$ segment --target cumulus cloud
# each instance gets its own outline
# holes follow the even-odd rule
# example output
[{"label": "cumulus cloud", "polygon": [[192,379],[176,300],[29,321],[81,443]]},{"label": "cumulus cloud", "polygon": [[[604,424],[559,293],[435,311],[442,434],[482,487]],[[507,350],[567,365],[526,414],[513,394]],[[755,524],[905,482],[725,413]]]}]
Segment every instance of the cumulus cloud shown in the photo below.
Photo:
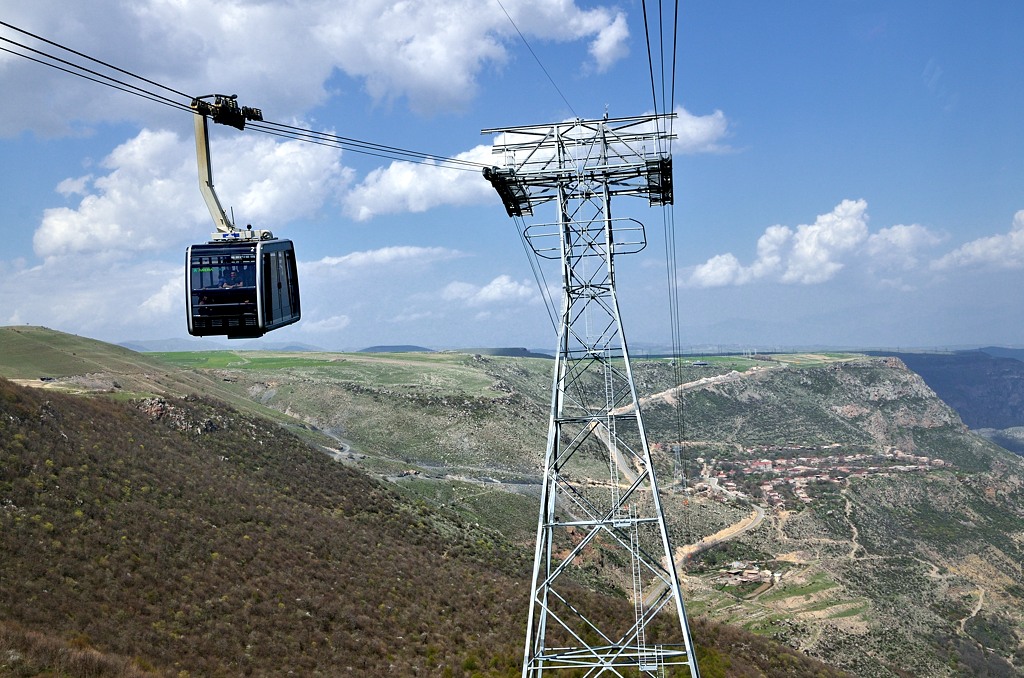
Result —
[{"label": "cumulus cloud", "polygon": [[741,285],[765,279],[798,284],[817,284],[833,278],[844,266],[843,257],[856,249],[868,239],[866,204],[864,200],[844,200],[828,214],[819,215],[813,224],[799,225],[795,230],[783,225],[770,226],[759,239],[757,245],[757,258],[751,265],[745,266],[731,253],[717,255],[695,268],[689,279],[689,284],[700,287],[713,287],[729,285]]},{"label": "cumulus cloud", "polygon": [[933,247],[941,243],[945,238],[918,224],[904,225],[900,224],[882,229],[868,237],[865,249],[875,266],[903,269],[915,269],[920,263],[920,251]]},{"label": "cumulus cloud", "polygon": [[932,268],[939,271],[965,267],[988,267],[998,269],[1018,269],[1024,267],[1024,209],[1014,215],[1010,231],[1008,233],[980,238],[967,243],[931,263]]},{"label": "cumulus cloud", "polygon": [[593,58],[598,71],[604,72],[612,65],[628,53],[628,42],[629,32],[625,16],[619,12],[612,21],[600,29],[597,36],[591,44],[589,51]]},{"label": "cumulus cloud", "polygon": [[782,281],[809,284],[819,283],[831,279],[843,266],[839,258],[859,245],[869,236],[865,213],[868,204],[863,200],[845,200],[830,213],[819,216],[813,225],[799,225],[792,239],[792,244]]},{"label": "cumulus cloud", "polygon": [[[441,168],[433,163],[419,164],[395,160],[387,167],[373,170],[344,197],[345,212],[357,220],[364,221],[378,215],[405,212],[422,212],[443,205],[461,205],[494,202],[493,189],[478,170],[470,168],[466,169]],[[491,147],[481,145],[457,155],[453,158],[474,163],[493,163]]]},{"label": "cumulus cloud", "polygon": [[709,153],[715,153],[730,150],[723,142],[729,135],[728,120],[722,111],[718,110],[711,114],[700,116],[691,113],[681,106],[677,106],[675,112],[678,116],[673,125],[673,130],[678,137],[673,143],[673,151],[686,154]]},{"label": "cumulus cloud", "polygon": [[739,260],[731,252],[713,256],[704,263],[696,266],[690,277],[690,284],[699,287],[718,287],[736,284],[737,285],[744,284],[752,279],[748,269],[744,268]]},{"label": "cumulus cloud", "polygon": [[[463,105],[475,96],[482,71],[508,61],[510,45],[518,48],[521,38],[499,3],[464,0],[405,2],[398,0],[308,0],[253,2],[246,0],[191,0],[187,2],[94,0],[87,4],[38,0],[7,7],[6,21],[109,62],[127,66],[146,77],[188,93],[210,93],[212,83],[228,83],[246,102],[259,92],[259,100],[248,104],[262,107],[275,121],[299,115],[328,98],[327,82],[339,71],[361,83],[372,97],[383,102],[405,99],[413,110],[431,112]],[[48,69],[6,53],[0,53],[0,88],[20,94],[6,102],[0,135],[13,135],[27,128],[54,135],[75,132],[75,120],[89,124],[105,120],[146,120],[151,126],[158,116],[181,115],[148,102],[57,72],[39,78]],[[532,40],[589,42],[590,67],[603,72],[627,53],[628,29],[624,14],[602,7],[582,8],[572,1],[508,0],[503,4],[522,33]],[[65,116],[68,110],[76,111],[72,121]]]},{"label": "cumulus cloud", "polygon": [[[108,173],[67,179],[60,183],[57,190],[67,197],[79,197],[77,205],[47,209],[32,241],[37,254],[44,257],[78,254],[128,253],[163,248],[195,237],[196,232],[212,230],[213,224],[198,189],[194,142],[170,131],[143,130],[135,137],[116,147],[100,164]],[[277,224],[315,213],[326,201],[334,199],[350,173],[340,165],[340,150],[293,141],[281,142],[266,137],[241,135],[213,141],[214,181],[224,206],[233,206],[239,224]]]},{"label": "cumulus cloud", "polygon": [[456,281],[447,285],[442,292],[442,298],[448,301],[460,301],[469,306],[481,306],[514,301],[531,301],[539,298],[535,287],[526,282],[517,282],[507,275],[502,274],[485,285],[479,286],[468,283]]},{"label": "cumulus cloud", "polygon": [[0,299],[4,299],[4,309],[0,324],[38,324],[99,338],[116,336],[129,327],[136,333],[144,333],[152,327],[183,326],[185,321],[184,312],[183,271],[181,265],[155,260],[143,260],[128,262],[111,262],[98,271],[90,258],[51,259],[34,267],[11,268],[0,279]]},{"label": "cumulus cloud", "polygon": [[174,312],[183,302],[185,295],[184,271],[180,270],[165,282],[163,286],[140,303],[139,307],[144,317],[164,317]]},{"label": "cumulus cloud", "polygon": [[[82,196],[77,206],[46,209],[33,241],[36,254],[46,257],[72,253],[91,253],[120,249],[134,251],[152,249],[159,245],[168,232],[181,232],[196,215],[181,211],[181,206],[186,204],[186,183],[185,146],[173,132],[144,130],[134,138],[117,147],[101,164],[110,172],[100,177],[89,176],[61,181],[58,190],[66,195]],[[198,189],[191,196],[198,197]]]}]

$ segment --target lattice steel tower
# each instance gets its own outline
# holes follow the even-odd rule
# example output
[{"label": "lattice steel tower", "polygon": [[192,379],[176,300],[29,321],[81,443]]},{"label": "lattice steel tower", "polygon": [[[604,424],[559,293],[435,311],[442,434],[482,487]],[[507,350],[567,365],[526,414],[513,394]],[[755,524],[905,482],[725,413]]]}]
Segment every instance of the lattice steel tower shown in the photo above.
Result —
[{"label": "lattice steel tower", "polygon": [[[652,206],[672,203],[671,156],[665,152],[671,135],[663,130],[672,116],[644,116],[486,130],[483,134],[498,134],[494,153],[503,155],[504,165],[483,170],[512,218],[530,217],[537,206],[552,202],[558,213],[555,223],[521,225],[523,235],[538,257],[560,262],[562,281],[561,324],[558,337],[523,671],[524,678],[568,672],[588,676],[699,676],[690,633],[622,325],[615,284],[614,256],[639,252],[647,245],[643,224],[633,219],[612,217],[612,196],[646,197]],[[592,590],[597,575],[629,593],[632,613],[610,610]]]}]

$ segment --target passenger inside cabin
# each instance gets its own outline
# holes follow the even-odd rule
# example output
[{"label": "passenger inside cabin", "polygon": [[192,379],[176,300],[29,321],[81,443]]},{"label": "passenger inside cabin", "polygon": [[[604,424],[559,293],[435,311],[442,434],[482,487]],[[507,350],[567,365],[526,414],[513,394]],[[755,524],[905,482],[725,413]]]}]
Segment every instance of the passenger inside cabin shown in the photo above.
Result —
[{"label": "passenger inside cabin", "polygon": [[228,271],[227,275],[222,278],[220,286],[224,288],[236,288],[243,287],[244,283],[241,277],[236,269],[233,268]]}]

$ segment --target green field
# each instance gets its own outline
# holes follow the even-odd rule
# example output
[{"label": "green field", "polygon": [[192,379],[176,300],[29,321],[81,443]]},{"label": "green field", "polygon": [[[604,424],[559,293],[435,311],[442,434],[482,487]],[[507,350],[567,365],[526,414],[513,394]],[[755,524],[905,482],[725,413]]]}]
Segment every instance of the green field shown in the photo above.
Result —
[{"label": "green field", "polygon": [[464,354],[418,353],[380,354],[240,352],[234,351],[206,351],[202,352],[175,352],[146,354],[163,364],[181,368],[204,370],[209,369],[261,371],[285,370],[335,382],[343,382],[377,388],[415,389],[492,397],[498,394],[491,388],[493,380],[472,363],[473,358]]},{"label": "green field", "polygon": [[146,355],[166,364],[184,368],[207,369],[284,369],[300,367],[321,366],[333,359],[319,357],[315,358],[306,355],[296,356],[282,354],[269,356],[263,353],[231,351],[172,352],[153,352]]},{"label": "green field", "polygon": [[684,366],[689,366],[695,363],[707,363],[706,369],[744,372],[756,366],[762,367],[770,365],[772,363],[740,356],[702,356],[684,358],[681,363]]},{"label": "green field", "polygon": [[799,354],[783,354],[773,355],[772,358],[778,362],[793,366],[802,367],[816,367],[838,362],[848,362],[866,359],[864,355],[852,353],[801,353]]},{"label": "green field", "polygon": [[775,601],[800,596],[807,596],[833,588],[837,585],[825,572],[817,572],[806,583],[790,586],[786,585],[780,586],[760,597],[761,602]]}]

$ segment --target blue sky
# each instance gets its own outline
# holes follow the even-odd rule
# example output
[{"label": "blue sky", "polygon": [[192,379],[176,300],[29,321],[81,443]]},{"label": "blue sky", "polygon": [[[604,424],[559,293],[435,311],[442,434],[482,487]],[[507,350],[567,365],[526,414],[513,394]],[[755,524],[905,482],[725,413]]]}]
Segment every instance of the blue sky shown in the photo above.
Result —
[{"label": "blue sky", "polygon": [[[1024,2],[806,1],[772,3],[682,2],[676,76],[675,223],[682,347],[936,347],[1024,343],[1024,134],[1020,120],[1024,95]],[[241,104],[262,108],[267,119],[416,151],[489,162],[491,139],[479,133],[485,128],[648,113],[653,108],[641,3],[463,0],[403,3],[385,0],[63,2],[0,0],[0,19],[188,94],[237,93]],[[295,240],[300,262],[304,320],[267,338],[346,350],[381,344],[553,347],[554,333],[514,227],[490,186],[479,174],[424,167],[217,126],[212,132],[215,185],[238,219]],[[205,240],[213,226],[198,190],[190,115],[0,52],[0,237],[0,325],[38,324],[109,341],[186,337],[181,278],[185,246]],[[628,336],[634,346],[664,345],[670,338],[663,211],[622,203],[619,208],[647,224],[649,248],[619,261],[618,282]],[[37,43],[0,26],[0,38]]]}]

